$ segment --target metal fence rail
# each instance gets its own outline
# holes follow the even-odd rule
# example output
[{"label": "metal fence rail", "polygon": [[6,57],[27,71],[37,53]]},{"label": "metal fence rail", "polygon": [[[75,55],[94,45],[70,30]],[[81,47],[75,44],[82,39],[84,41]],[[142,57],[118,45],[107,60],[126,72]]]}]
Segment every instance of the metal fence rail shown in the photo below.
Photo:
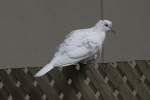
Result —
[{"label": "metal fence rail", "polygon": [[33,75],[36,72],[37,68],[23,68],[5,69],[1,69],[0,72],[0,100],[150,100],[150,62],[148,61],[133,61],[129,62],[125,62],[109,63],[98,64],[80,65],[80,69],[79,71],[79,66],[73,66],[67,67],[62,71],[57,70],[57,68],[53,70],[45,76],[40,78],[34,78]]}]

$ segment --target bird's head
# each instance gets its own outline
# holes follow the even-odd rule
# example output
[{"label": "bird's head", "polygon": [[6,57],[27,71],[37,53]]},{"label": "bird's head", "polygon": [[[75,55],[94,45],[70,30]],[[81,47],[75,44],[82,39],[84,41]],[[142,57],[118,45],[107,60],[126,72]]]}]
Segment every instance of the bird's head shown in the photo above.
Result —
[{"label": "bird's head", "polygon": [[100,21],[96,23],[96,27],[102,31],[106,32],[110,31],[113,32],[112,26],[112,22],[108,20],[100,20]]}]

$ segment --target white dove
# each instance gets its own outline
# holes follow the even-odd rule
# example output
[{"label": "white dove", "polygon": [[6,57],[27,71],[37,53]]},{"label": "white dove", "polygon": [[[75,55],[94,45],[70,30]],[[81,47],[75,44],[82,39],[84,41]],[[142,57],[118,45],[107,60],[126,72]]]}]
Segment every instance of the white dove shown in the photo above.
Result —
[{"label": "white dove", "polygon": [[81,61],[91,57],[97,54],[98,51],[102,52],[102,46],[105,39],[106,32],[112,30],[112,22],[108,20],[100,20],[92,27],[85,29],[80,29],[72,31],[66,38],[63,43],[62,43],[58,49],[58,50],[55,54],[53,60],[52,58],[51,62],[44,66],[40,71],[35,74],[35,77],[39,77],[44,75],[49,71],[55,67],[62,67],[70,65],[76,64]]}]

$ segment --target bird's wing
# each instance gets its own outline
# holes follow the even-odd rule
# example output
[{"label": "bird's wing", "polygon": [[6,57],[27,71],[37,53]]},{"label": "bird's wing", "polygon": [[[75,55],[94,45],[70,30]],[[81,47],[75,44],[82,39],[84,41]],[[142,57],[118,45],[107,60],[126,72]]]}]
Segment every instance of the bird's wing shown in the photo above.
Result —
[{"label": "bird's wing", "polygon": [[69,34],[67,35],[63,43],[62,42],[58,48],[57,53],[56,51],[55,56],[58,56],[63,54],[69,51],[73,51],[71,50],[75,49],[81,45],[82,45],[82,40],[83,42],[85,38],[83,37],[86,37],[83,31],[81,30],[77,30],[73,31]]},{"label": "bird's wing", "polygon": [[80,48],[75,49],[71,51],[65,53],[61,55],[55,56],[52,61],[54,64],[54,66],[58,66],[58,67],[62,66],[66,66],[70,65],[75,64],[80,61],[90,56],[91,52],[90,50],[84,47],[80,47]]},{"label": "bird's wing", "polygon": [[97,48],[97,44],[92,41],[88,40],[88,36],[86,36],[85,32],[87,31],[81,30],[77,30],[70,34],[70,36],[65,39],[65,40],[60,46],[58,50],[58,53],[57,51],[55,55],[54,59],[55,57],[55,62],[57,62],[56,66],[57,65],[60,65],[58,66],[63,65],[61,66],[65,65],[72,64],[80,61],[90,56],[94,53],[96,52]]},{"label": "bird's wing", "polygon": [[[96,45],[97,44],[92,41],[91,42],[88,35],[90,32],[90,30],[88,29],[79,29],[81,30],[76,30],[71,32],[66,38],[63,43],[61,43],[59,47],[57,53],[56,51],[55,56],[64,55],[62,54],[66,53],[70,55],[75,53],[76,52],[82,50],[80,49],[85,49],[90,50],[95,48]],[[79,53],[82,54],[86,54],[84,53]]]}]

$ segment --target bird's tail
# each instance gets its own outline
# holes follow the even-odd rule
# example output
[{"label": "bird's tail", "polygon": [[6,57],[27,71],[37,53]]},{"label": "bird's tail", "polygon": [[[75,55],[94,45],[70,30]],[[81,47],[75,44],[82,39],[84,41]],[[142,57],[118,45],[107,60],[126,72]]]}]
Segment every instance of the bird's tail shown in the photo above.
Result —
[{"label": "bird's tail", "polygon": [[35,77],[40,77],[44,75],[53,68],[53,64],[52,63],[48,63],[50,64],[45,65],[42,69],[35,74]]}]

